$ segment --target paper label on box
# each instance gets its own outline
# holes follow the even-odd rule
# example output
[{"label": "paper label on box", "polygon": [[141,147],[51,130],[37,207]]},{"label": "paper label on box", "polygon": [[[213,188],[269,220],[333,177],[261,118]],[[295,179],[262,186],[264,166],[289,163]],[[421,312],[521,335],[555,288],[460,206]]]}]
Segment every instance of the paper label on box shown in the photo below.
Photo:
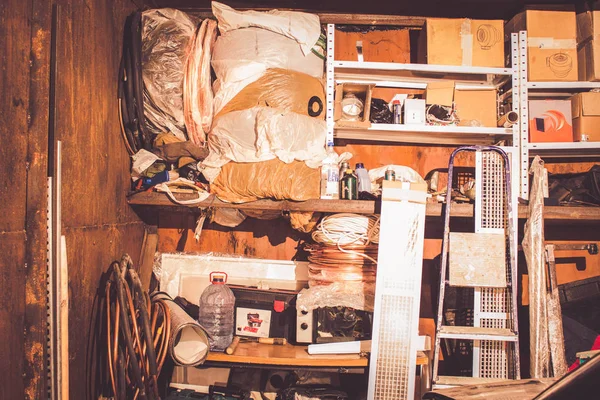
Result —
[{"label": "paper label on box", "polygon": [[577,45],[575,39],[557,39],[550,37],[528,37],[528,47],[533,47],[543,49],[575,49]]},{"label": "paper label on box", "polygon": [[271,318],[271,310],[257,309],[238,307],[236,309],[236,322],[235,335],[239,336],[260,337],[266,338],[269,337]]},{"label": "paper label on box", "polygon": [[462,66],[472,66],[473,58],[473,36],[471,32],[471,19],[465,19],[461,25],[461,30],[460,34],[461,38],[462,60]]}]

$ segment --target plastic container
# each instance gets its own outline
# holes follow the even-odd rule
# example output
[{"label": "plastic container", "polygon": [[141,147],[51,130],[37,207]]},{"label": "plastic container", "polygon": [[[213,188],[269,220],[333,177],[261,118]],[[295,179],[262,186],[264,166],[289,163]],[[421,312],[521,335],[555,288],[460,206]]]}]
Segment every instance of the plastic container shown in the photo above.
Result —
[{"label": "plastic container", "polygon": [[227,274],[223,272],[211,272],[209,277],[212,284],[205,289],[202,294],[199,301],[199,315],[198,322],[209,334],[210,349],[214,351],[224,351],[231,343],[233,338],[235,297],[230,288],[225,284],[227,280]]},{"label": "plastic container", "polygon": [[358,181],[358,193],[365,192],[371,192],[371,183],[368,172],[365,168],[363,163],[356,163],[355,173],[357,177]]},{"label": "plastic container", "polygon": [[321,199],[339,199],[339,178],[340,180],[337,161],[338,156],[333,148],[333,144],[329,143],[327,147],[327,156],[321,168]]}]

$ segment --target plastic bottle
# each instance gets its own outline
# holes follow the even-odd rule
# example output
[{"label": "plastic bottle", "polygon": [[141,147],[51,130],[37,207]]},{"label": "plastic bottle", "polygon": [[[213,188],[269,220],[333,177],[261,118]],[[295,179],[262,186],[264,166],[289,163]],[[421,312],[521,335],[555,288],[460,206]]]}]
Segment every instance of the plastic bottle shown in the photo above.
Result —
[{"label": "plastic bottle", "polygon": [[339,199],[339,174],[337,162],[338,157],[333,148],[333,144],[329,143],[327,147],[327,156],[323,163],[321,171],[321,199]]},{"label": "plastic bottle", "polygon": [[205,289],[202,294],[199,301],[199,316],[198,321],[201,326],[206,329],[209,334],[209,338],[211,350],[223,351],[232,343],[234,328],[234,314],[235,298],[233,293],[229,287],[225,284],[227,279],[227,274],[223,272],[212,272],[209,277],[212,284]]},{"label": "plastic bottle", "polygon": [[357,181],[357,177],[353,174],[351,169],[347,169],[345,174],[341,181],[341,189],[340,198],[347,200],[358,200]]},{"label": "plastic bottle", "polygon": [[356,163],[355,173],[358,179],[358,193],[363,192],[371,192],[371,182],[369,177],[368,172],[365,168],[363,163]]}]

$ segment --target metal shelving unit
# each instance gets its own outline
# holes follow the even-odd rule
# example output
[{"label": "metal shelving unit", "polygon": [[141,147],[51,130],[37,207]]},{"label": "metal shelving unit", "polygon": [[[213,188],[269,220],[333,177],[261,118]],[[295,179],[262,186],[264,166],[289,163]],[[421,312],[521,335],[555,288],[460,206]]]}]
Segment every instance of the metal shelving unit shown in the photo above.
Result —
[{"label": "metal shelving unit", "polygon": [[[335,138],[349,140],[362,140],[405,143],[431,144],[453,146],[475,144],[493,144],[504,141],[518,147],[518,127],[508,128],[456,126],[403,125],[395,124],[374,124],[369,128],[352,128],[336,127],[333,116],[335,84],[340,83],[354,83],[373,84],[379,87],[417,89],[425,89],[428,82],[439,80],[454,80],[458,89],[471,90],[497,88],[508,84],[514,87],[518,82],[519,73],[515,61],[512,68],[497,68],[441,65],[351,61],[334,60],[335,41],[335,24],[328,24],[327,29],[326,88],[327,108],[327,142],[332,143]],[[519,91],[512,91],[513,110],[517,111]]]},{"label": "metal shelving unit", "polygon": [[580,158],[595,157],[600,158],[600,142],[566,142],[544,143],[529,143],[529,119],[528,100],[532,97],[569,97],[574,94],[600,88],[600,82],[591,82],[579,81],[569,82],[565,81],[549,82],[529,82],[527,72],[528,68],[527,59],[527,32],[522,30],[519,34],[518,56],[519,72],[520,113],[521,183],[520,197],[528,199],[529,163],[531,158],[537,155],[547,158]]},{"label": "metal shelving unit", "polygon": [[500,128],[457,126],[431,126],[392,124],[372,124],[370,128],[365,129],[345,128],[341,127],[335,128],[335,137],[339,139],[366,140],[371,140],[370,135],[377,133],[377,141],[432,144],[459,145],[467,143],[472,144],[494,144],[501,140],[508,139],[512,141],[513,132],[513,128]]}]

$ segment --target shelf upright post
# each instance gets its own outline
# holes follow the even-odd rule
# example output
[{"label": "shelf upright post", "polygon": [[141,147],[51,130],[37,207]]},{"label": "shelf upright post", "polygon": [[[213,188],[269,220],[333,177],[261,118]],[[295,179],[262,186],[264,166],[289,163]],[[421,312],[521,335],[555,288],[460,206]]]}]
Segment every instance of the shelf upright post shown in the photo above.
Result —
[{"label": "shelf upright post", "polygon": [[327,145],[334,142],[334,97],[335,89],[334,66],[334,48],[335,24],[327,24],[327,44],[326,67],[326,123],[327,127],[326,144]]},{"label": "shelf upright post", "polygon": [[[519,42],[519,37],[518,33],[511,33],[511,56],[512,78],[512,111],[517,113],[520,117],[521,96],[520,95],[520,83],[521,85]],[[519,121],[512,126],[513,132],[513,137],[512,146],[513,150],[511,154],[512,183],[512,190],[513,196],[516,200],[521,193],[522,177],[520,172],[521,152],[521,119],[519,116]]]},{"label": "shelf upright post", "polygon": [[520,111],[519,115],[520,121],[520,153],[521,167],[520,165],[521,184],[520,197],[528,200],[528,195],[529,175],[528,171],[529,161],[529,144],[528,140],[529,128],[528,97],[528,75],[527,54],[528,48],[527,35],[527,31],[519,31],[519,83]]}]

